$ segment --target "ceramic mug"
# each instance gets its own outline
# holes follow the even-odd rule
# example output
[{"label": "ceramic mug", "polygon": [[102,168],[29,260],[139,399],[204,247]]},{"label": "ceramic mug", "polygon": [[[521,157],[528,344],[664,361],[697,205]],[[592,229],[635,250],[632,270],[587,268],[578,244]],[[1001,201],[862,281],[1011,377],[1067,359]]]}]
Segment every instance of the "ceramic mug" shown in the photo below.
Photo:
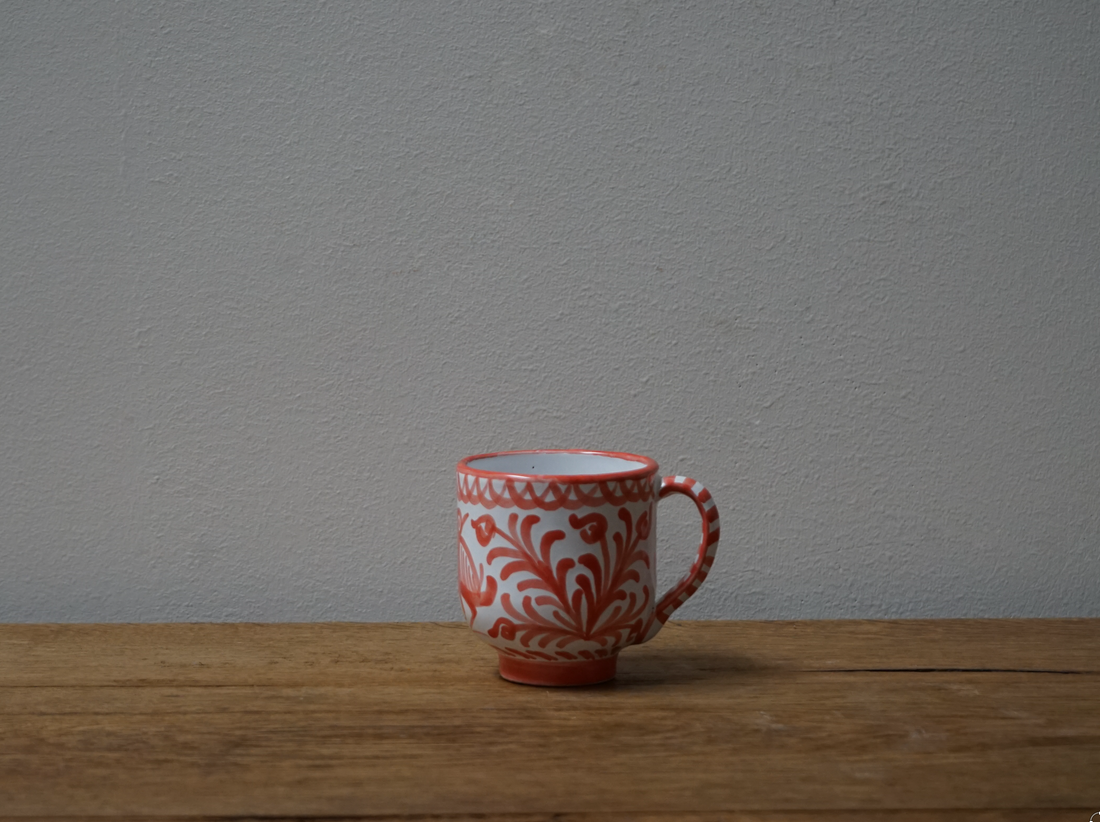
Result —
[{"label": "ceramic mug", "polygon": [[[501,677],[516,682],[539,685],[584,685],[614,678],[618,653],[625,647],[646,642],[656,634],[672,613],[697,590],[711,569],[719,536],[718,512],[707,489],[683,475],[657,480],[657,463],[648,457],[614,452],[571,450],[534,450],[475,455],[461,460],[457,465],[458,583],[462,609],[471,628],[498,651]],[[702,517],[702,539],[692,569],[659,599],[656,595],[656,502],[674,492],[693,499]]]}]

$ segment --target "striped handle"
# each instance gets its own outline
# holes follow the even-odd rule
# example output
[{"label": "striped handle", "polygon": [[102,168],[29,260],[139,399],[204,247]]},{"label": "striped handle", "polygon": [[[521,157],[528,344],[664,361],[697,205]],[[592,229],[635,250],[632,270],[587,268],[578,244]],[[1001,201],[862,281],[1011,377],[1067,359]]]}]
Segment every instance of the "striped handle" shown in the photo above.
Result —
[{"label": "striped handle", "polygon": [[702,518],[702,537],[695,562],[689,572],[659,600],[651,623],[640,641],[645,642],[653,638],[675,610],[681,606],[700,586],[706,578],[713,563],[720,534],[718,510],[708,490],[700,483],[684,476],[664,477],[658,498],[663,498],[674,493],[684,494],[694,501]]}]

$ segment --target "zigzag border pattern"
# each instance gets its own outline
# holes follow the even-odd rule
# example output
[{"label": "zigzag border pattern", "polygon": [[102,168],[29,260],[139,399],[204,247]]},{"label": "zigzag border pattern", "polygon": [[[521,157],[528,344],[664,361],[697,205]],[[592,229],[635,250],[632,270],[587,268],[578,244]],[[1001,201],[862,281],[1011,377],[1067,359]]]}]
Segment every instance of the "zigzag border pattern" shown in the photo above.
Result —
[{"label": "zigzag border pattern", "polygon": [[652,475],[638,480],[628,479],[590,483],[564,483],[553,481],[522,481],[510,479],[498,480],[478,477],[459,472],[457,480],[457,497],[459,502],[477,504],[487,509],[498,508],[538,509],[544,511],[571,510],[600,505],[622,505],[627,502],[648,501],[656,498],[656,484]]}]

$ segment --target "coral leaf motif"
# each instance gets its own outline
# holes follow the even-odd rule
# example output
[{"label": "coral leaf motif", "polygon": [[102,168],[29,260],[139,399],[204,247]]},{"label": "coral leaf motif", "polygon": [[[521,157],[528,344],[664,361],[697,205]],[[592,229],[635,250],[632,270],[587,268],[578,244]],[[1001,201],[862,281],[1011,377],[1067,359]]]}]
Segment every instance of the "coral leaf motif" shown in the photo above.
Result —
[{"label": "coral leaf motif", "polygon": [[601,513],[591,513],[582,517],[572,513],[569,518],[569,523],[578,533],[583,542],[590,545],[595,544],[607,533],[607,520]]},{"label": "coral leaf motif", "polygon": [[489,545],[496,530],[495,522],[491,516],[487,514],[478,518],[471,523],[474,529],[479,544],[484,547]]},{"label": "coral leaf motif", "polygon": [[[486,547],[495,541],[486,558],[491,566],[496,559],[507,560],[499,574],[501,581],[517,576],[516,590],[519,595],[514,603],[509,593],[501,593],[500,606],[508,616],[497,620],[488,635],[519,643],[506,649],[509,654],[525,659],[590,659],[606,657],[621,645],[639,640],[651,601],[649,588],[643,585],[640,596],[635,587],[643,581],[637,565],[649,566],[649,557],[642,542],[648,538],[652,522],[650,509],[643,510],[635,521],[630,509],[624,505],[615,512],[622,528],[610,534],[608,518],[597,512],[570,515],[567,522],[582,542],[594,549],[574,559],[567,556],[552,562],[552,547],[567,535],[558,529],[543,532],[535,546],[534,527],[541,521],[537,514],[509,513],[506,530],[486,515],[472,522],[479,542]],[[489,576],[483,592],[479,579],[478,596],[496,595],[496,582]],[[576,643],[588,643],[588,647],[572,648]]]}]

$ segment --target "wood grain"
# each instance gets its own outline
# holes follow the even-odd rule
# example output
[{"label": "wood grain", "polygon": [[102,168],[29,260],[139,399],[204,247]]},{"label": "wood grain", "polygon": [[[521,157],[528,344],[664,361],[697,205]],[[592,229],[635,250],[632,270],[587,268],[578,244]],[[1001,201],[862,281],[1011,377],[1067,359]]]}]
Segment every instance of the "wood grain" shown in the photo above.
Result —
[{"label": "wood grain", "polygon": [[1100,808],[1100,620],[673,623],[651,644],[624,653],[616,682],[582,689],[546,689],[512,685],[495,676],[495,655],[461,624],[157,625],[0,626],[0,816],[157,818],[344,817],[486,819],[559,819],[885,820],[915,822],[930,818],[980,820],[1087,819]]}]

